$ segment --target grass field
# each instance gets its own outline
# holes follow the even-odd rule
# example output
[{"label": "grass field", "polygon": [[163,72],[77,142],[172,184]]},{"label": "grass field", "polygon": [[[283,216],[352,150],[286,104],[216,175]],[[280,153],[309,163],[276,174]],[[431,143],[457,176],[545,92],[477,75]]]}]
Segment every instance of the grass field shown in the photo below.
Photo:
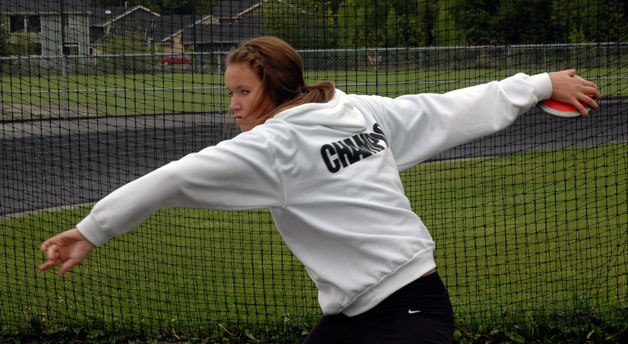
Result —
[{"label": "grass field", "polygon": [[[546,323],[557,314],[590,310],[609,323],[628,309],[628,145],[615,145],[521,153],[508,156],[422,164],[402,173],[407,193],[415,209],[430,229],[437,245],[436,257],[440,272],[449,288],[459,325],[497,326],[505,321],[513,322],[522,331],[536,323]],[[231,333],[285,333],[307,327],[320,317],[313,286],[303,269],[282,243],[266,211],[232,212],[180,209],[158,212],[141,227],[101,248],[65,279],[56,278],[52,273],[38,273],[35,268],[45,259],[37,249],[40,242],[54,233],[71,227],[89,211],[87,207],[52,211],[0,218],[0,246],[4,257],[0,266],[0,325],[3,334],[89,330],[92,337],[114,333],[141,333],[151,335],[229,337]]]},{"label": "grass field", "polygon": [[[222,74],[183,73],[175,71],[171,73],[153,74],[144,74],[70,75],[64,78],[60,75],[53,75],[45,77],[18,77],[4,76],[0,77],[0,103],[22,107],[29,105],[48,107],[67,107],[78,113],[96,113],[100,115],[131,115],[206,112],[221,112],[226,110],[228,98],[223,85]],[[443,71],[438,70],[405,72],[400,70],[328,71],[309,71],[306,76],[309,82],[328,80],[334,81],[337,86],[349,93],[368,94],[378,94],[392,97],[410,93],[440,93],[493,80],[502,79],[517,71],[512,71],[493,69],[474,69],[470,70]],[[628,69],[618,70],[600,69],[582,71],[581,75],[597,82],[606,96],[623,98],[628,96],[628,80],[623,76],[628,74]],[[523,71],[531,74],[542,71]]]}]

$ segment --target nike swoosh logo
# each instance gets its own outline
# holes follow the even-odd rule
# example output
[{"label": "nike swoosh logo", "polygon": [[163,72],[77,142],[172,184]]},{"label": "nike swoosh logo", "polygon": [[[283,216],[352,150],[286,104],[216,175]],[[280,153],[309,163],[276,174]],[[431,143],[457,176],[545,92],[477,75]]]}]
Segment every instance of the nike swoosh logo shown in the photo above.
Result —
[{"label": "nike swoosh logo", "polygon": [[414,310],[410,309],[408,310],[408,314],[414,314],[422,312],[419,310]]}]

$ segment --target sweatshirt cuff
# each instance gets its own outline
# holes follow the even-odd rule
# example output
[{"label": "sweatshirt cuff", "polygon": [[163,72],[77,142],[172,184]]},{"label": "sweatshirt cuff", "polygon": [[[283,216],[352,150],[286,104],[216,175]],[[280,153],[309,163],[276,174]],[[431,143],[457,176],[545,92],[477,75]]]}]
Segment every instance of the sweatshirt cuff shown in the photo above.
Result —
[{"label": "sweatshirt cuff", "polygon": [[100,227],[96,221],[91,214],[90,214],[78,223],[76,227],[81,234],[91,243],[96,246],[101,246],[105,244],[111,237],[104,232]]},{"label": "sweatshirt cuff", "polygon": [[548,73],[540,73],[542,74],[531,75],[530,79],[534,87],[533,89],[534,94],[540,101],[551,98],[553,90],[551,80]]}]

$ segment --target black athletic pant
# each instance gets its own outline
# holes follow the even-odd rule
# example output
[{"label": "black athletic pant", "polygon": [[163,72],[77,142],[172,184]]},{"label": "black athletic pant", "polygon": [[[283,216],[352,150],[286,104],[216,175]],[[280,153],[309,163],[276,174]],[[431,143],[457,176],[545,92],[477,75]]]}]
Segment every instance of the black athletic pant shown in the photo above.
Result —
[{"label": "black athletic pant", "polygon": [[371,310],[356,316],[350,317],[343,314],[327,315],[322,318],[305,340],[304,344],[369,344],[452,343],[454,329],[452,308],[448,293],[438,274],[434,273],[420,278],[397,291]]}]

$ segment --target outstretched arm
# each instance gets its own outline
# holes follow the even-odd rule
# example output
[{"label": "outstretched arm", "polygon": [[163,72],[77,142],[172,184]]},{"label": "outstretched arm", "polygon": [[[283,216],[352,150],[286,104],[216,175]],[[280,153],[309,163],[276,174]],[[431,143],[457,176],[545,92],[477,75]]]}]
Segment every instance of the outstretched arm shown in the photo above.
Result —
[{"label": "outstretched arm", "polygon": [[40,271],[45,271],[57,265],[62,265],[58,273],[62,277],[69,270],[83,261],[89,254],[93,250],[95,246],[91,243],[76,229],[72,229],[61,233],[45,241],[41,246],[41,251],[47,253],[47,261],[39,267]]},{"label": "outstretched arm", "polygon": [[40,249],[47,254],[48,260],[39,267],[41,271],[60,265],[59,276],[63,274],[84,260],[95,247],[100,246],[113,237],[127,232],[138,226],[159,209],[179,207],[222,210],[236,210],[265,208],[283,205],[283,188],[275,162],[275,149],[270,149],[270,139],[264,136],[264,132],[252,131],[187,156],[164,166],[119,188],[95,204],[90,213],[77,224],[76,228],[59,234],[45,241]]},{"label": "outstretched arm", "polygon": [[584,117],[588,117],[588,112],[586,108],[588,106],[594,109],[598,108],[597,100],[601,99],[601,94],[596,84],[590,81],[585,80],[576,76],[576,69],[570,69],[561,71],[549,73],[553,89],[551,99],[575,106]]}]

